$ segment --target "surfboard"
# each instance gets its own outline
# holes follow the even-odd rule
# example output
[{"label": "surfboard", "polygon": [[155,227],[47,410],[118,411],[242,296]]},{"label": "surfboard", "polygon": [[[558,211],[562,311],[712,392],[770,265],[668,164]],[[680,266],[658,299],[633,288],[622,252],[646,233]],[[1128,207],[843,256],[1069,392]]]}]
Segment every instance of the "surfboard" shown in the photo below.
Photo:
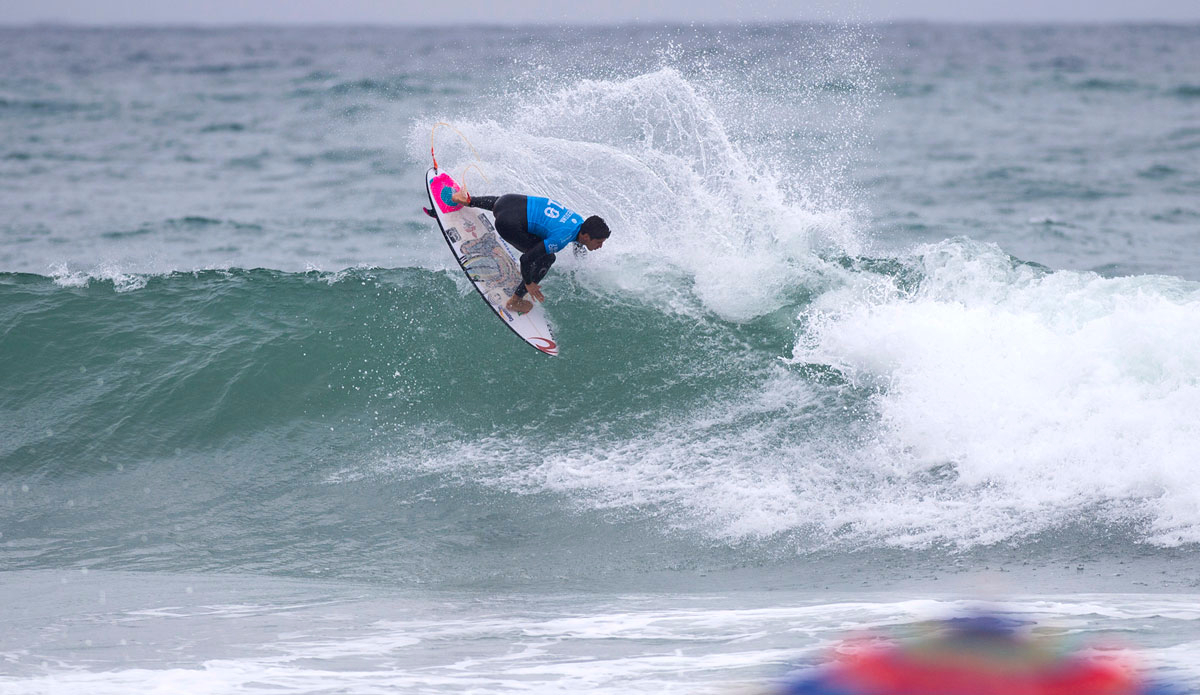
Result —
[{"label": "surfboard", "polygon": [[481,209],[459,206],[450,198],[460,187],[448,173],[430,167],[427,173],[427,190],[431,210],[435,212],[442,235],[459,265],[479,294],[506,326],[527,344],[546,355],[558,356],[558,346],[541,304],[536,302],[530,312],[518,315],[503,306],[521,283],[519,255],[496,231],[492,213]]}]

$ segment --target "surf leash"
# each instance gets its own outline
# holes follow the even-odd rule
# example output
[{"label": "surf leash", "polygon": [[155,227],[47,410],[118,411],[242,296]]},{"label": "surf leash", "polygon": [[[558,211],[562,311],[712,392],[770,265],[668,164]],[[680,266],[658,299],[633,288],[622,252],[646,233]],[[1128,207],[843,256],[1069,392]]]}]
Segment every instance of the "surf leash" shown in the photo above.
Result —
[{"label": "surf leash", "polygon": [[477,162],[481,160],[476,149],[466,136],[461,133],[457,128],[446,122],[438,122],[431,128],[430,145],[431,159],[432,159],[435,171],[439,169],[435,152],[435,135],[439,127],[446,127],[452,130],[465,142],[472,152]]},{"label": "surf leash", "polygon": [[490,184],[490,180],[478,165],[481,159],[476,149],[467,137],[459,130],[447,122],[438,122],[431,128],[430,145],[431,158],[435,172],[440,170],[436,157],[435,148],[435,138],[438,127],[450,128],[455,133],[468,145],[477,163],[471,163],[467,165],[462,169],[458,178],[464,191],[466,191],[465,176],[466,172],[473,168]]}]

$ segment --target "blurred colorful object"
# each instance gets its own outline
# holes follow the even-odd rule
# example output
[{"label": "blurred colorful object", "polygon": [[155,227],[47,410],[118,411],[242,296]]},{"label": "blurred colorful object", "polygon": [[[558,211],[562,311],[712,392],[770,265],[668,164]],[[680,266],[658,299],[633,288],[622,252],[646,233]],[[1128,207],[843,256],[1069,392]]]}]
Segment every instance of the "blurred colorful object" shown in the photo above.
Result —
[{"label": "blurred colorful object", "polygon": [[784,682],[781,695],[1169,695],[1180,692],[1161,683],[1152,683],[1141,676],[1125,650],[1067,649],[1064,641],[1025,634],[1023,622],[1009,617],[974,616],[920,624],[913,635],[903,639],[867,637],[844,641],[836,648],[829,664]]}]

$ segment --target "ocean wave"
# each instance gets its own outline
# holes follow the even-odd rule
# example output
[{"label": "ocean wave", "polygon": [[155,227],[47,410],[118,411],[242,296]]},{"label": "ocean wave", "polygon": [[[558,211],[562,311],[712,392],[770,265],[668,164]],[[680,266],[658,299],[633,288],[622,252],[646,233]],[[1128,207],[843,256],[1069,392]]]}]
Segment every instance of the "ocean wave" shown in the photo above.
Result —
[{"label": "ocean wave", "polygon": [[1081,90],[1108,92],[1131,92],[1145,89],[1145,86],[1135,80],[1092,77],[1078,82],[1074,84],[1074,88]]},{"label": "ocean wave", "polygon": [[[836,104],[824,129],[807,93],[764,79],[728,98],[720,80],[705,82],[668,67],[621,78],[550,80],[551,88],[518,89],[519,109],[492,104],[489,118],[454,122],[478,146],[489,182],[466,175],[473,192],[539,192],[610,220],[615,238],[600,254],[562,254],[548,285],[562,358],[530,356],[478,301],[442,246],[401,269],[366,268],[298,273],[238,268],[142,273],[120,264],[55,266],[48,276],[0,274],[0,362],[17,366],[0,377],[2,470],[22,485],[94,476],[113,501],[152,496],[119,474],[134,469],[176,495],[165,512],[152,501],[129,502],[135,513],[179,522],[253,536],[238,523],[265,498],[277,506],[253,520],[261,535],[242,547],[247,556],[263,556],[263,535],[287,526],[294,546],[351,558],[347,572],[368,573],[382,554],[360,537],[330,551],[313,527],[353,526],[358,519],[331,501],[370,495],[386,552],[404,548],[393,513],[415,499],[426,505],[413,519],[426,549],[525,513],[510,534],[584,531],[597,517],[633,527],[638,539],[696,539],[706,548],[801,553],[816,549],[1035,542],[1060,530],[1112,524],[1123,540],[1170,545],[1200,541],[1195,482],[1198,326],[1196,285],[1167,277],[1105,278],[1023,264],[994,247],[960,239],[874,258],[863,214],[836,155],[850,147],[871,88],[859,79],[801,73],[794,79]],[[1039,159],[988,169],[974,188],[990,201],[1098,200],[1124,188],[1056,175]],[[255,209],[285,229],[254,243],[325,247],[366,198],[356,198],[306,235],[277,211],[295,200],[290,194]],[[368,162],[384,151],[360,146],[390,138],[389,124],[275,159],[291,165]],[[301,96],[395,96],[407,83],[318,72]],[[173,202],[165,227],[205,235],[230,222]],[[1024,206],[1003,218],[1062,232],[1072,213]],[[474,158],[461,142],[438,141],[442,164],[458,176]],[[440,245],[429,220],[405,221],[409,248]],[[430,119],[411,125],[411,162],[427,160]],[[255,168],[266,155],[290,150],[255,142],[229,164]],[[387,177],[377,187],[378,219],[392,219],[396,183]],[[1186,150],[1199,131],[1175,127],[1165,139]],[[237,123],[237,114],[212,113],[187,128]],[[756,121],[759,90],[777,99]],[[939,229],[937,217],[914,213],[913,223]],[[372,219],[364,228],[380,237],[394,230]],[[206,498],[189,488],[198,479],[212,483]],[[416,219],[415,178],[404,192]],[[1029,162],[1050,173],[1029,181]]]},{"label": "ocean wave", "polygon": [[25,111],[41,114],[50,114],[55,115],[82,112],[90,112],[108,109],[112,106],[103,103],[74,101],[58,99],[15,99],[0,97],[0,110]]}]

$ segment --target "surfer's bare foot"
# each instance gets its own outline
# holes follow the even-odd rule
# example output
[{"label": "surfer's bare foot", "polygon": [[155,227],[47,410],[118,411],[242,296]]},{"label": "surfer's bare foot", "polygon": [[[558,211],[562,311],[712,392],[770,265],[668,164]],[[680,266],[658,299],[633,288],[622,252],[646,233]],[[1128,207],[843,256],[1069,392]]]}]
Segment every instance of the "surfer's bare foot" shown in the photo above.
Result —
[{"label": "surfer's bare foot", "polygon": [[510,298],[506,304],[506,308],[518,314],[522,314],[527,313],[532,310],[534,305],[530,300],[515,295]]},{"label": "surfer's bare foot", "polygon": [[459,205],[469,205],[471,198],[464,189],[459,189],[452,194],[452,201]]}]

